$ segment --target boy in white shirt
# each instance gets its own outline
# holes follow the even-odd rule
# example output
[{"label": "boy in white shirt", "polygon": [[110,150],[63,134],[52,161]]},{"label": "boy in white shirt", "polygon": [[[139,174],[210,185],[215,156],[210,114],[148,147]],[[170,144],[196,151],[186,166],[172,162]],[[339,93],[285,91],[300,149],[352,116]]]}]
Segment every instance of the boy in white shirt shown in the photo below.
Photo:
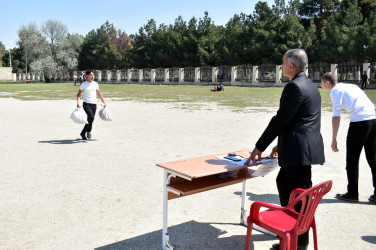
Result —
[{"label": "boy in white shirt", "polygon": [[369,198],[370,201],[376,202],[376,121],[375,106],[363,91],[357,86],[353,84],[341,83],[337,83],[337,78],[332,72],[326,72],[321,79],[321,84],[324,91],[330,91],[330,95],[333,105],[333,109],[332,128],[333,132],[331,148],[334,152],[338,152],[337,143],[337,137],[340,121],[341,110],[344,108],[349,114],[350,118],[350,125],[348,130],[346,146],[346,167],[348,182],[347,193],[341,194],[337,194],[335,198],[352,202],[359,202],[358,186],[359,168],[359,160],[361,152],[364,146],[366,158],[371,169],[373,179],[374,193]]},{"label": "boy in white shirt", "polygon": [[91,134],[92,126],[94,119],[96,111],[97,97],[97,93],[105,107],[106,104],[100,91],[98,83],[94,81],[94,74],[93,70],[87,70],[85,74],[86,76],[86,81],[81,84],[77,96],[77,107],[80,108],[80,102],[81,94],[84,93],[83,107],[87,115],[88,124],[85,125],[80,135],[83,140],[87,140],[87,138],[91,139]]}]

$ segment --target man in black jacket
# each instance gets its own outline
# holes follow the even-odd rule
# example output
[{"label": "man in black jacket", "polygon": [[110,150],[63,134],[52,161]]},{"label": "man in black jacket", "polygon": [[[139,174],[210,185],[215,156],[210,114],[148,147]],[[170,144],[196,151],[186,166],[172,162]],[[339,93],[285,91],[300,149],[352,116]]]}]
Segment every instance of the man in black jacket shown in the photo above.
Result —
[{"label": "man in black jacket", "polygon": [[[272,156],[278,154],[278,162],[281,167],[276,180],[281,204],[283,206],[287,206],[289,199],[290,193],[293,189],[298,188],[308,189],[312,187],[311,172],[311,165],[318,164],[322,164],[325,162],[323,140],[320,132],[321,118],[321,97],[317,87],[312,80],[307,77],[304,72],[308,64],[308,58],[306,52],[301,49],[294,49],[286,52],[283,58],[283,62],[282,67],[284,76],[288,77],[290,81],[284,88],[281,96],[279,109],[257,142],[254,149],[245,165],[249,165],[250,161],[254,161],[257,155],[261,160],[261,154],[278,136],[278,144],[272,150]],[[307,249],[309,241],[308,232],[298,237],[298,249]],[[274,244],[273,248],[279,249],[279,244]]]}]

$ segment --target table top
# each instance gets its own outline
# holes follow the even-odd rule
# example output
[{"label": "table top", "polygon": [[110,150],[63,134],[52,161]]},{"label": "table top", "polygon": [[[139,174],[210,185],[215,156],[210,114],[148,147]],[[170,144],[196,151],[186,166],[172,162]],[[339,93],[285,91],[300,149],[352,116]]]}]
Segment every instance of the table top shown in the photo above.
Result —
[{"label": "table top", "polygon": [[190,179],[193,179],[217,174],[244,168],[244,167],[236,164],[229,161],[217,158],[217,156],[221,156],[226,155],[229,153],[234,153],[247,159],[250,155],[250,149],[244,149],[242,150],[229,152],[207,156],[205,156],[183,160],[161,163],[156,164],[156,165],[169,171],[183,176]]}]

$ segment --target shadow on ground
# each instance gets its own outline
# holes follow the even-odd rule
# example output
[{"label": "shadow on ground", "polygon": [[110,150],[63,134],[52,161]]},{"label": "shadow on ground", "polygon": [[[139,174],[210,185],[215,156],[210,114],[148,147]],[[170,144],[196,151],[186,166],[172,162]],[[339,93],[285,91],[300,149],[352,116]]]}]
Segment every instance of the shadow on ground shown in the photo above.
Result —
[{"label": "shadow on ground", "polygon": [[87,140],[77,139],[68,139],[64,140],[51,140],[43,141],[39,141],[39,143],[46,143],[60,145],[69,144],[86,143],[89,141],[97,141],[94,139],[95,140],[91,139]]},{"label": "shadow on ground", "polygon": [[376,236],[363,236],[361,237],[362,239],[363,240],[370,243],[375,244],[376,244]]},{"label": "shadow on ground", "polygon": [[[268,193],[262,194],[256,194],[249,192],[247,192],[246,195],[250,201],[262,201],[267,203],[278,204],[280,203],[279,196],[278,194],[272,194]],[[235,195],[241,196],[242,194],[242,192],[234,192]]]},{"label": "shadow on ground", "polygon": [[[246,195],[250,201],[262,201],[268,203],[276,204],[278,205],[280,204],[279,195],[277,194],[272,194],[268,193],[262,194],[254,194],[248,191]],[[331,194],[327,194],[320,202],[322,204],[327,204],[344,203],[348,203],[349,205],[353,204],[370,205],[375,205],[375,203],[370,201],[360,201],[357,203],[348,202],[348,201],[339,200],[335,198],[331,198]],[[234,192],[235,195],[241,196],[243,194],[240,192]]]},{"label": "shadow on ground", "polygon": [[[244,227],[244,235],[233,235],[226,238],[226,231],[222,231],[215,226],[226,223],[201,223],[194,221],[190,221],[185,223],[169,227],[168,230],[171,244],[173,245],[174,249],[219,249],[223,250],[244,249],[246,234],[246,227]],[[97,250],[130,249],[162,249],[162,230],[152,232],[148,233],[108,245],[95,248]],[[275,238],[269,235],[263,234],[254,234],[252,236],[252,250],[253,248],[253,242],[262,241],[268,241],[275,240]],[[232,225],[243,227],[239,224],[234,224]]]}]

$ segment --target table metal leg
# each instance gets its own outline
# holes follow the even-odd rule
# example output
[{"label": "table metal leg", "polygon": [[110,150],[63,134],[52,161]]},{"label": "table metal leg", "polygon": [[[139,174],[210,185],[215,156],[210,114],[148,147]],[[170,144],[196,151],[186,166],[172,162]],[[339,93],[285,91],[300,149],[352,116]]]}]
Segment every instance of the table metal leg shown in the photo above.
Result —
[{"label": "table metal leg", "polygon": [[241,217],[240,224],[248,226],[247,225],[247,217],[245,207],[246,190],[247,186],[247,182],[248,181],[244,180],[242,185],[242,189],[241,212]]},{"label": "table metal leg", "polygon": [[[247,224],[247,216],[245,208],[246,189],[247,186],[246,181],[243,181],[242,190],[242,195],[241,212],[241,221],[240,223],[245,226],[249,226]],[[263,233],[269,234],[270,235],[276,237],[277,235],[267,230],[262,228],[257,225],[253,224],[253,229],[254,229]]]},{"label": "table metal leg", "polygon": [[167,186],[169,183],[170,174],[165,170],[164,171],[164,175],[163,194],[163,226],[162,245],[162,249],[164,250],[169,249],[173,249],[173,247],[170,242],[168,233],[167,228],[168,207],[168,195]]}]

